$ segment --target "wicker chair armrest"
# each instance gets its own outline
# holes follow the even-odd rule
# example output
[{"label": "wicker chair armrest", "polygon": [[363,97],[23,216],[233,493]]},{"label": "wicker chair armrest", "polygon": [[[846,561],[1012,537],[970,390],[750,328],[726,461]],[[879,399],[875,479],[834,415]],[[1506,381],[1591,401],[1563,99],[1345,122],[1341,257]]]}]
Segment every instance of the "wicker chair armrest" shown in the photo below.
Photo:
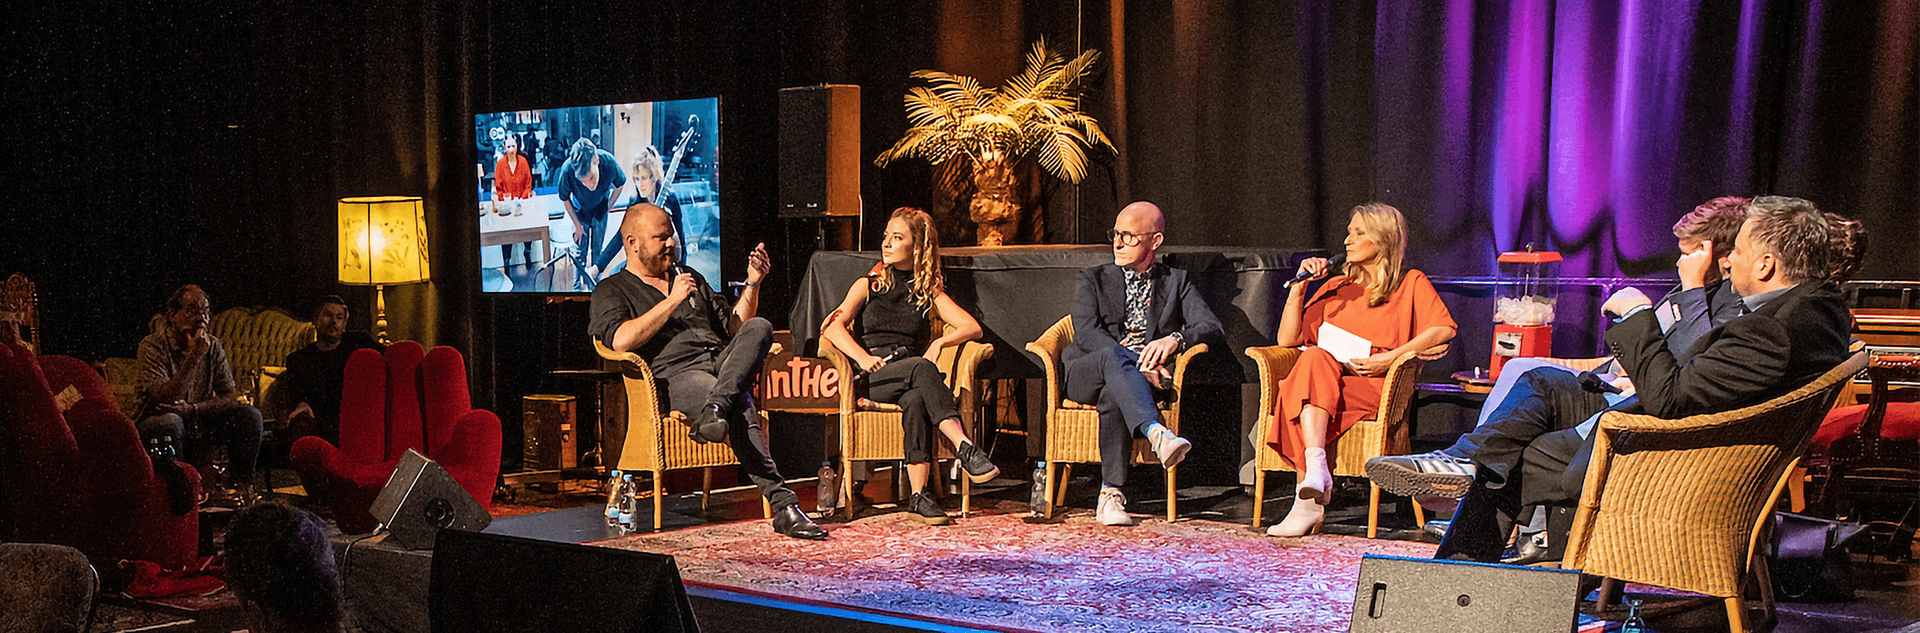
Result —
[{"label": "wicker chair armrest", "polygon": [[974,341],[961,344],[959,354],[954,369],[948,376],[952,388],[956,396],[962,395],[976,381],[980,364],[994,355],[993,346]]},{"label": "wicker chair armrest", "polygon": [[[1856,353],[1848,360],[1819,377],[1787,394],[1772,398],[1764,402],[1725,412],[1701,414],[1674,419],[1667,419],[1649,415],[1610,411],[1604,413],[1598,421],[1598,429],[1610,432],[1679,433],[1737,426],[1777,409],[1787,406],[1805,397],[1837,388],[1839,383],[1865,369],[1868,362],[1865,351]],[[1828,392],[1829,401],[1834,396]]]},{"label": "wicker chair armrest", "polygon": [[1192,360],[1199,355],[1206,352],[1210,349],[1207,343],[1197,343],[1185,351],[1180,353],[1176,356],[1174,368],[1174,388],[1176,392],[1183,388],[1187,371]]},{"label": "wicker chair armrest", "polygon": [[842,414],[848,414],[858,408],[857,396],[853,381],[856,374],[850,359],[840,350],[829,341],[823,341],[820,347],[822,356],[826,358],[836,370],[839,380],[838,408]]}]

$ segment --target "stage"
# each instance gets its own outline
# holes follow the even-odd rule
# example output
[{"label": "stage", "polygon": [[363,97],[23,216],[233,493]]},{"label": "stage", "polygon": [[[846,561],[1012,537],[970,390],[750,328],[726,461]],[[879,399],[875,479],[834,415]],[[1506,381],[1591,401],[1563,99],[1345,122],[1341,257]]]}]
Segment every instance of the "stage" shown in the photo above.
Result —
[{"label": "stage", "polygon": [[[799,541],[775,535],[758,516],[758,503],[747,488],[718,492],[704,516],[697,493],[669,498],[666,530],[624,536],[607,529],[594,505],[500,518],[486,532],[673,556],[702,630],[852,633],[906,631],[1348,631],[1359,559],[1368,554],[1425,558],[1434,548],[1401,518],[1391,538],[1361,539],[1361,494],[1335,500],[1328,534],[1295,539],[1267,538],[1246,526],[1247,499],[1234,488],[1183,488],[1182,508],[1193,508],[1173,524],[1154,517],[1154,508],[1143,495],[1130,509],[1143,521],[1136,527],[1106,527],[1091,521],[1091,486],[1075,486],[1063,521],[1037,524],[1023,521],[1025,482],[1009,480],[988,483],[975,499],[985,508],[946,527],[923,526],[882,502],[849,522],[840,516],[821,521],[834,535],[824,542]],[[364,631],[425,631],[430,551],[404,551],[373,541],[358,543],[349,554],[346,539],[339,541],[344,585]],[[1634,585],[1628,592],[1658,609],[1655,631],[1705,631],[1725,624],[1715,603]],[[1782,631],[1889,630],[1912,622],[1885,610],[1853,608],[1841,622],[1860,627],[1837,630],[1821,605],[1781,605]],[[811,506],[811,481],[795,483],[805,505]],[[876,479],[867,497],[884,496],[884,482]],[[1286,501],[1274,501],[1268,512],[1284,512]],[[1623,613],[1608,612],[1612,631]],[[559,569],[554,582],[574,582]]]}]

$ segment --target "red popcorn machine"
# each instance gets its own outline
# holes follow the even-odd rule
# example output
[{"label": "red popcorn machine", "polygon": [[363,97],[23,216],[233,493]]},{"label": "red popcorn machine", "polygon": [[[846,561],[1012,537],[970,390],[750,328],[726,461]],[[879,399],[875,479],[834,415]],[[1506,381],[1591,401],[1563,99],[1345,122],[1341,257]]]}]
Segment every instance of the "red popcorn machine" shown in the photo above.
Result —
[{"label": "red popcorn machine", "polygon": [[1501,253],[1498,258],[1500,278],[1495,294],[1495,330],[1489,366],[1489,379],[1497,379],[1504,364],[1512,358],[1551,356],[1552,327],[1558,293],[1558,263],[1563,259],[1558,252],[1527,250]]}]

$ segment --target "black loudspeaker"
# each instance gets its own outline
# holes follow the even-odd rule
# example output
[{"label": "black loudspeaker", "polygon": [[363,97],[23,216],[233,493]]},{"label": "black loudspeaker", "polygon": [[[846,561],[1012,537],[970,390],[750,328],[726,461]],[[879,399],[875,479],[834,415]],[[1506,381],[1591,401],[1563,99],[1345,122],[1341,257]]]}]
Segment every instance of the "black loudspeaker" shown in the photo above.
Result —
[{"label": "black loudspeaker", "polygon": [[473,532],[450,531],[443,533],[432,559],[428,598],[429,621],[433,632],[488,633],[515,633],[531,631],[671,633],[698,633],[699,627],[672,557],[660,554]]},{"label": "black loudspeaker", "polygon": [[395,471],[373,502],[370,511],[389,531],[396,541],[410,549],[429,549],[434,547],[437,535],[443,528],[478,532],[490,525],[492,518],[481,505],[440,466],[417,451],[409,449],[401,458]]},{"label": "black loudspeaker", "polygon": [[1367,555],[1362,558],[1349,633],[1423,633],[1437,631],[1498,631],[1502,633],[1567,633],[1576,627],[1580,573],[1576,571],[1492,564]]},{"label": "black loudspeaker", "polygon": [[779,90],[780,125],[779,170],[780,183],[779,214],[782,218],[834,216],[857,216],[860,212],[861,130],[860,87],[853,85],[819,85]]}]

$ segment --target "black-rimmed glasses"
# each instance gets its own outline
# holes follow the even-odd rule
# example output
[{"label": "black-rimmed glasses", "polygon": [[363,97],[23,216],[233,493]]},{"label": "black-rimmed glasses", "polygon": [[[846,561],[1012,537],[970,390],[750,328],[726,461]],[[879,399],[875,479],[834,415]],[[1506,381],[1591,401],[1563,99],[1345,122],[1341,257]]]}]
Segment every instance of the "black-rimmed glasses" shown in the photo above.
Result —
[{"label": "black-rimmed glasses", "polygon": [[1109,242],[1118,242],[1121,246],[1130,247],[1136,246],[1149,236],[1161,234],[1157,231],[1143,234],[1136,234],[1128,232],[1112,230],[1111,229],[1106,232]]}]

